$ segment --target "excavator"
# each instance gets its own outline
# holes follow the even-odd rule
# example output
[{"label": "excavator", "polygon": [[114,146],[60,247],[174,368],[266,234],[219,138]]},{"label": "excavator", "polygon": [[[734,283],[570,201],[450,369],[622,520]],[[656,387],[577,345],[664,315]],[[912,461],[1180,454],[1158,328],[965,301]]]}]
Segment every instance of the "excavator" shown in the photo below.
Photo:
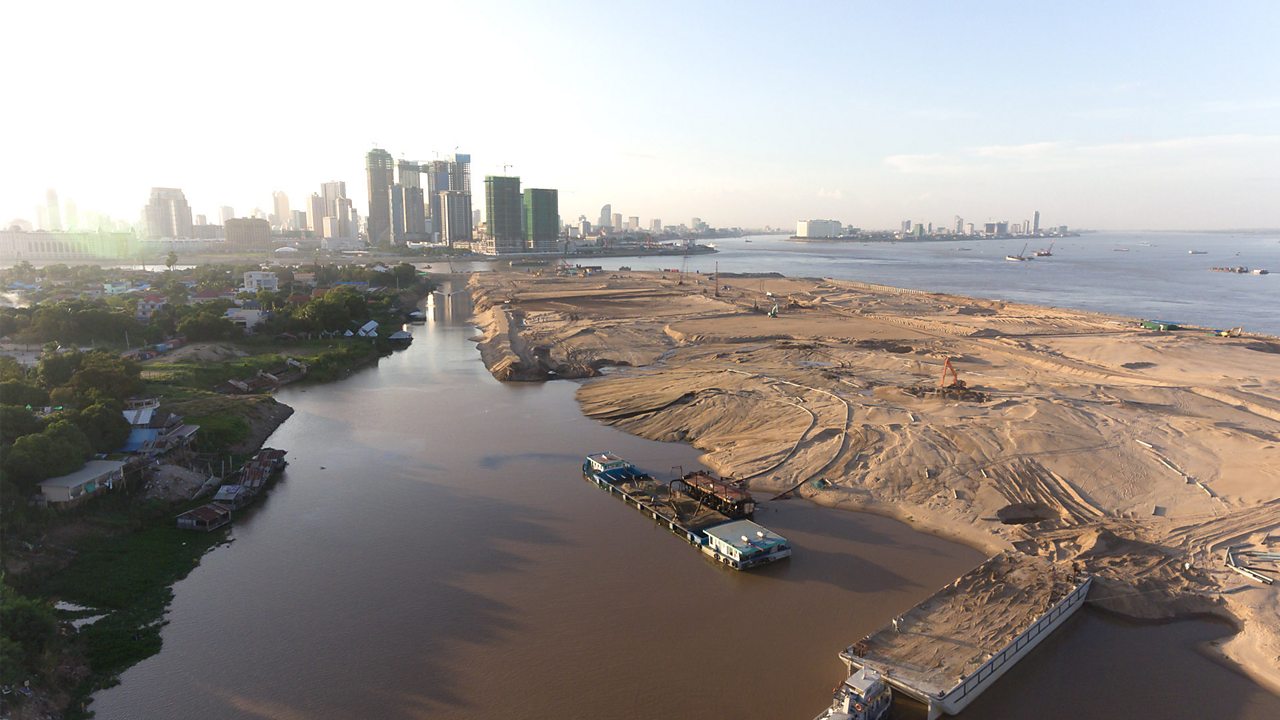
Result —
[{"label": "excavator", "polygon": [[[958,374],[953,366],[950,357],[945,359],[939,384],[939,390],[944,392],[949,390],[962,391],[967,390],[967,383],[958,378]],[[950,382],[947,381],[950,377]]]}]

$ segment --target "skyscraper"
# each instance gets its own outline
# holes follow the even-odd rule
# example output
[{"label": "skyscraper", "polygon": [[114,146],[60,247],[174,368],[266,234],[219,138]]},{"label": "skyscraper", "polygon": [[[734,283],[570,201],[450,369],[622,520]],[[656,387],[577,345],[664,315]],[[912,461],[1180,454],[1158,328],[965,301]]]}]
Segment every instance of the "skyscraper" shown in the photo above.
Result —
[{"label": "skyscraper", "polygon": [[658,234],[662,232],[662,227],[661,220],[658,218],[651,219],[650,230],[653,233]]},{"label": "skyscraper", "polygon": [[1032,232],[1039,235],[1040,229],[1040,212],[1036,209],[1033,216],[1033,225]]},{"label": "skyscraper", "polygon": [[526,189],[523,195],[525,238],[526,249],[536,252],[553,252],[556,248],[556,242],[559,235],[558,192],[554,189]]},{"label": "skyscraper", "polygon": [[627,221],[627,229],[633,231],[638,231],[640,228],[640,220],[639,216],[630,216]]},{"label": "skyscraper", "polygon": [[147,236],[152,239],[167,238],[190,238],[192,234],[192,213],[182,190],[174,188],[152,188],[150,200],[145,210]]},{"label": "skyscraper", "polygon": [[957,214],[954,218],[954,233],[958,235],[963,233],[964,223],[963,218]]},{"label": "skyscraper", "polygon": [[497,254],[511,253],[523,250],[524,242],[521,230],[522,222],[520,182],[518,177],[486,176],[485,181],[486,218],[488,235],[493,240],[493,251]]},{"label": "skyscraper", "polygon": [[450,167],[450,183],[449,190],[471,194],[471,156],[468,154],[455,154]]},{"label": "skyscraper", "polygon": [[399,205],[397,215],[393,220],[393,237],[395,244],[400,245],[408,241],[418,241],[426,239],[426,210],[424,206],[424,196],[420,179],[421,166],[417,162],[401,160],[397,164],[398,181],[393,189],[396,196],[393,200],[393,206]]},{"label": "skyscraper", "polygon": [[622,213],[613,213],[611,219],[610,227],[616,230],[622,230],[623,226]]},{"label": "skyscraper", "polygon": [[54,189],[48,189],[46,195],[47,230],[55,232],[62,231],[61,213],[57,194]]},{"label": "skyscraper", "polygon": [[273,195],[274,215],[276,219],[276,225],[277,229],[296,229],[290,227],[291,221],[291,216],[289,204],[287,196],[283,191],[274,191]]},{"label": "skyscraper", "polygon": [[440,193],[450,190],[450,179],[449,162],[441,160],[433,160],[422,165],[421,170],[426,173],[425,197],[428,198],[426,210],[433,223],[433,231],[441,233],[440,240],[445,241],[442,227],[443,223]]},{"label": "skyscraper", "polygon": [[603,229],[612,227],[611,219],[612,217],[612,209],[610,204],[604,204],[601,209],[597,227]]},{"label": "skyscraper", "polygon": [[440,208],[439,223],[440,240],[447,243],[451,246],[458,242],[470,242],[472,233],[472,218],[471,197],[469,193],[450,191],[441,191],[436,198],[436,205]]},{"label": "skyscraper", "polygon": [[234,218],[235,214],[233,208],[230,206],[220,206],[219,213],[220,223],[225,226],[227,221]]},{"label": "skyscraper", "polygon": [[369,205],[367,221],[369,244],[377,246],[389,246],[391,242],[391,188],[393,184],[393,160],[391,154],[380,148],[374,148],[366,155],[366,168],[369,197]]},{"label": "skyscraper", "polygon": [[314,192],[309,198],[308,209],[308,228],[311,232],[313,237],[319,238],[323,237],[324,218],[328,216],[328,213],[323,196]]},{"label": "skyscraper", "polygon": [[337,200],[340,198],[347,198],[347,193],[344,181],[329,181],[321,184],[321,194],[324,204],[324,215],[337,217]]}]

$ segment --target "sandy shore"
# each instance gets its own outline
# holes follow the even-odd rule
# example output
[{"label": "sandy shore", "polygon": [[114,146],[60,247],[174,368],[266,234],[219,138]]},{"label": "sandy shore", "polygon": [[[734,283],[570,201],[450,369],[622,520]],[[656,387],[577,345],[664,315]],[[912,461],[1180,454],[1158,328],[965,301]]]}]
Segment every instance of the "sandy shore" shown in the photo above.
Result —
[{"label": "sandy shore", "polygon": [[[646,438],[690,442],[720,473],[746,479],[762,499],[787,490],[824,505],[882,513],[993,553],[1014,549],[1095,573],[1091,603],[1133,618],[1156,621],[1209,613],[1232,621],[1241,631],[1213,650],[1280,694],[1280,584],[1267,586],[1225,565],[1227,548],[1277,552],[1280,534],[1280,341],[1267,337],[1218,338],[1205,331],[1150,332],[1126,318],[829,280],[721,276],[718,290],[710,277],[636,272],[584,278],[540,277],[518,273],[483,273],[472,277],[483,360],[499,380],[597,376],[601,368],[625,366],[581,387],[579,399],[585,414]],[[934,392],[948,357],[975,394],[946,397]],[[1277,577],[1276,564],[1258,563],[1262,576]],[[778,318],[765,314],[776,302]]]}]

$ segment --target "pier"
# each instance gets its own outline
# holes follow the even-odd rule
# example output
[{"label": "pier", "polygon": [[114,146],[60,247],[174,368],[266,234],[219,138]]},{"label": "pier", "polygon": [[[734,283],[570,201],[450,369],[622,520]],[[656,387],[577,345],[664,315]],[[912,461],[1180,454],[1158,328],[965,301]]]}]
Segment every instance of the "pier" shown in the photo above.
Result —
[{"label": "pier", "polygon": [[1003,552],[970,571],[877,631],[856,642],[839,655],[852,672],[865,667],[877,671],[893,689],[926,705],[931,720],[943,713],[957,714],[1081,607],[1091,585],[1092,577],[1069,577],[1043,558]]}]

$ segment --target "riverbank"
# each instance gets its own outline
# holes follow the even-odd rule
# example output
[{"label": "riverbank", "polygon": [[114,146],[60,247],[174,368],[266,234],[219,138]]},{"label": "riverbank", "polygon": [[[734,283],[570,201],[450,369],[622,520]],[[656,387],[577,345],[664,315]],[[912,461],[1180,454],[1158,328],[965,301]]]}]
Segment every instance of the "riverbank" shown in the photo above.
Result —
[{"label": "riverbank", "polygon": [[[828,280],[725,277],[717,289],[705,275],[686,284],[654,274],[626,273],[610,279],[536,278],[512,274],[479,274],[472,278],[483,361],[500,380],[593,377],[609,366],[633,366],[582,386],[578,398],[587,415],[648,439],[687,441],[706,453],[704,461],[722,473],[744,478],[760,494],[788,490],[824,505],[879,512],[988,551],[1015,548],[1096,575],[1092,603],[1135,619],[1160,620],[1207,614],[1228,619],[1241,629],[1219,651],[1260,683],[1280,693],[1280,629],[1274,624],[1280,593],[1224,565],[1226,546],[1267,547],[1280,523],[1275,454],[1280,434],[1280,343],[1269,337],[1220,338],[1203,331],[1150,333],[1128,318]],[[948,357],[977,395],[939,396],[933,392]],[[763,313],[777,305],[778,318]]]}]

